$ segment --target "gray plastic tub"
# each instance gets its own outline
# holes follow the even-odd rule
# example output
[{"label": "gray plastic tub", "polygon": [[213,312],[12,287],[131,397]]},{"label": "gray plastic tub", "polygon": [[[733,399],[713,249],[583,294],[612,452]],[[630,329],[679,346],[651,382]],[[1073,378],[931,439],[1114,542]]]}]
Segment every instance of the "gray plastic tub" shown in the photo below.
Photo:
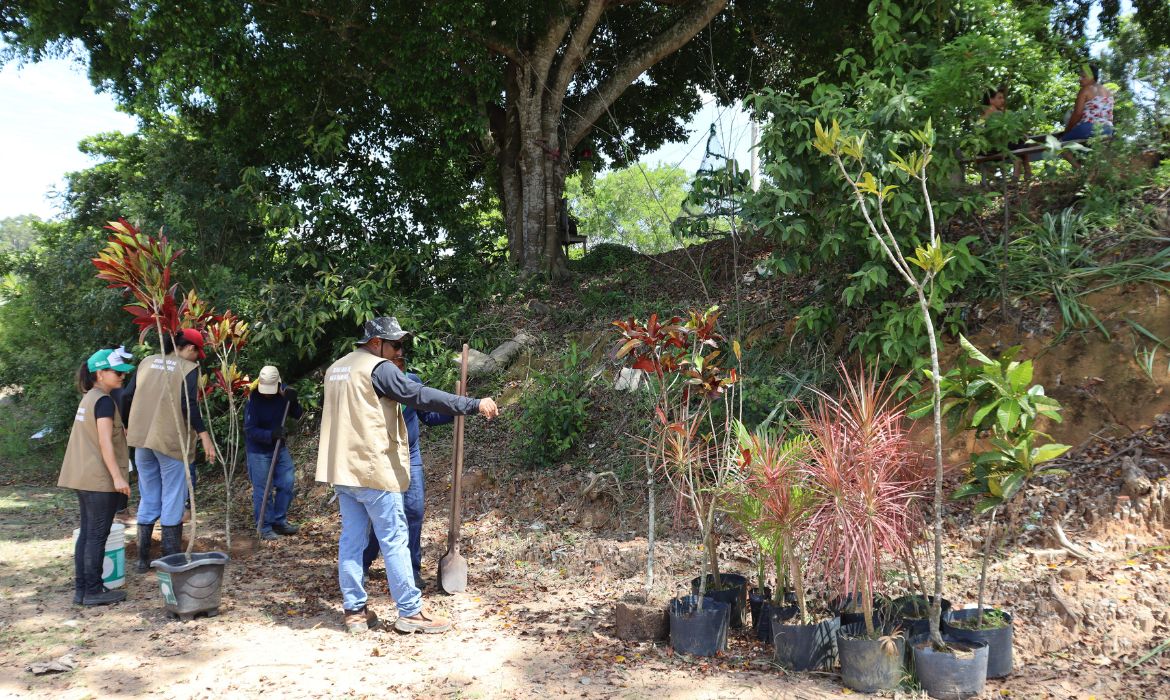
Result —
[{"label": "gray plastic tub", "polygon": [[197,614],[202,613],[212,616],[218,614],[224,568],[229,560],[229,556],[221,552],[207,552],[188,555],[184,553],[173,554],[154,560],[150,566],[155,569],[166,610],[173,615],[185,620],[190,620]]}]

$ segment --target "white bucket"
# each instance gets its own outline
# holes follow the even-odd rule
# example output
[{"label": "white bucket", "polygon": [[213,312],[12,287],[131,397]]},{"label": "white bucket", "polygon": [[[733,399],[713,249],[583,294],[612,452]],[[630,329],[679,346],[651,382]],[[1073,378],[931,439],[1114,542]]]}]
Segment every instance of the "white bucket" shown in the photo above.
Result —
[{"label": "white bucket", "polygon": [[[105,586],[110,589],[121,587],[125,582],[125,526],[120,523],[114,523],[106,540],[102,571],[102,579]],[[73,529],[73,541],[75,545],[79,537],[79,529]]]}]

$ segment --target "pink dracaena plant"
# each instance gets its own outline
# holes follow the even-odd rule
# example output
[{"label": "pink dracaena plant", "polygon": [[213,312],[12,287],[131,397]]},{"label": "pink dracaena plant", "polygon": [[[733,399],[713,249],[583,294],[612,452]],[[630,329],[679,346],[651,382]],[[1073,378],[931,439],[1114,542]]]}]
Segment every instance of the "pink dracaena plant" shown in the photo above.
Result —
[{"label": "pink dracaena plant", "polygon": [[884,382],[861,370],[854,376],[841,367],[843,391],[839,400],[820,392],[813,408],[804,408],[803,426],[811,439],[801,458],[813,500],[804,526],[810,540],[809,559],[818,562],[827,581],[844,595],[855,594],[860,598],[866,632],[871,638],[875,635],[873,615],[875,590],[880,583],[882,557],[904,557],[922,528],[919,508],[928,479],[921,450],[910,440],[903,404],[896,401]]}]

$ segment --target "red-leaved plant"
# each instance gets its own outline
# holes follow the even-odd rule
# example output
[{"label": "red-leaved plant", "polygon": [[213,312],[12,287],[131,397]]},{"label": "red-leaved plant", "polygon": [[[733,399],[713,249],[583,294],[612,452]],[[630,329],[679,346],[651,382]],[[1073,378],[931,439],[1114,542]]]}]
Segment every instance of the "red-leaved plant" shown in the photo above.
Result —
[{"label": "red-leaved plant", "polygon": [[840,372],[844,389],[839,400],[819,392],[814,407],[804,409],[803,427],[811,439],[801,457],[813,501],[804,525],[810,537],[810,560],[817,562],[827,580],[843,596],[859,595],[867,636],[875,637],[873,616],[875,590],[880,583],[882,557],[905,558],[923,526],[919,506],[928,478],[921,451],[909,438],[903,403],[897,402],[885,383],[860,369],[854,377],[842,366]]},{"label": "red-leaved plant", "polygon": [[[250,382],[238,370],[236,360],[239,351],[248,342],[249,326],[230,311],[220,315],[192,289],[180,298],[177,284],[172,283],[172,266],[185,252],[174,246],[161,231],[157,237],[146,235],[123,218],[104,227],[112,232],[105,247],[93,261],[99,279],[105,280],[110,288],[119,289],[131,296],[131,302],[123,307],[130,314],[139,330],[139,341],[144,343],[151,330],[156,331],[161,355],[163,337],[174,338],[182,328],[194,328],[205,335],[205,345],[220,363],[210,384],[205,376],[200,376],[200,397],[209,432],[213,430],[206,406],[207,395],[217,390],[225,394],[229,411],[228,460],[216,444],[216,452],[224,469],[226,488],[226,538],[230,549],[230,487],[237,463],[241,433],[237,398],[245,395]],[[197,519],[196,500],[189,472],[185,470],[191,505],[191,534],[186,553],[192,553],[196,537]],[[178,426],[182,424],[176,402],[171,398],[172,416]],[[182,459],[188,464],[191,458],[185,441],[181,441]]]},{"label": "red-leaved plant", "polygon": [[[146,235],[123,218],[115,222],[109,222],[105,228],[112,231],[106,245],[92,261],[98,271],[97,278],[106,281],[109,288],[118,289],[131,296],[132,302],[122,307],[133,316],[133,321],[139,330],[139,342],[144,342],[152,329],[157,333],[160,354],[164,354],[163,337],[174,338],[181,328],[180,318],[193,312],[191,301],[197,299],[193,294],[184,298],[181,305],[176,300],[177,286],[171,283],[171,266],[184,253],[169,242],[166,236],[161,233],[157,237]],[[195,494],[189,470],[184,469],[191,508],[191,533],[186,551],[188,555],[193,551],[197,532],[197,511]],[[167,402],[172,408],[172,418],[178,427],[184,424],[179,412],[177,397],[171,396]],[[190,463],[187,440],[180,440],[181,457],[184,464]]]},{"label": "red-leaved plant", "polygon": [[[227,548],[231,548],[231,523],[232,485],[239,462],[239,449],[242,442],[241,418],[246,399],[250,391],[250,379],[239,370],[237,362],[239,351],[247,345],[250,335],[250,327],[229,309],[223,315],[214,315],[208,307],[205,331],[207,347],[219,365],[212,372],[213,381],[207,384],[201,405],[207,414],[206,424],[216,448],[225,479],[225,537]],[[209,394],[222,393],[226,402],[227,423],[226,450],[221,447],[216,437],[206,400]]]},{"label": "red-leaved plant", "polygon": [[[650,436],[636,438],[644,447],[649,508],[649,523],[646,585],[648,598],[653,584],[655,513],[654,487],[656,470],[663,471],[681,503],[694,516],[704,544],[704,562],[697,602],[700,609],[709,576],[719,586],[717,547],[714,529],[718,500],[736,471],[737,441],[734,425],[734,387],[737,381],[736,368],[725,368],[722,347],[726,340],[717,332],[719,309],[713,306],[705,311],[691,310],[686,321],[676,316],[662,324],[655,313],[644,324],[634,319],[613,322],[622,334],[613,359],[625,362],[628,367],[646,372],[657,394]],[[724,401],[726,410],[717,419],[710,409],[714,401]],[[732,343],[733,354],[739,359],[739,344]]]}]

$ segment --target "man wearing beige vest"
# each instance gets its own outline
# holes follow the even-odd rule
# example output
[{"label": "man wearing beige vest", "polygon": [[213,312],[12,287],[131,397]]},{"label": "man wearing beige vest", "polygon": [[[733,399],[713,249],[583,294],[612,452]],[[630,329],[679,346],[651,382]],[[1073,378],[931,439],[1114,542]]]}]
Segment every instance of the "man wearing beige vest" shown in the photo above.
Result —
[{"label": "man wearing beige vest", "polygon": [[367,606],[367,595],[363,583],[362,557],[372,527],[384,559],[389,590],[399,610],[394,629],[403,632],[441,633],[450,628],[449,620],[429,617],[422,612],[422,595],[414,581],[408,545],[408,527],[402,498],[410,483],[410,460],[407,431],[401,405],[449,415],[479,414],[491,420],[499,411],[492,398],[477,399],[452,395],[408,380],[394,362],[411,333],[404,331],[394,317],[382,317],[366,323],[356,349],[330,366],[325,375],[321,429],[316,480],[334,486],[342,518],[338,571],[347,631],[358,634],[376,626],[379,620]]}]

